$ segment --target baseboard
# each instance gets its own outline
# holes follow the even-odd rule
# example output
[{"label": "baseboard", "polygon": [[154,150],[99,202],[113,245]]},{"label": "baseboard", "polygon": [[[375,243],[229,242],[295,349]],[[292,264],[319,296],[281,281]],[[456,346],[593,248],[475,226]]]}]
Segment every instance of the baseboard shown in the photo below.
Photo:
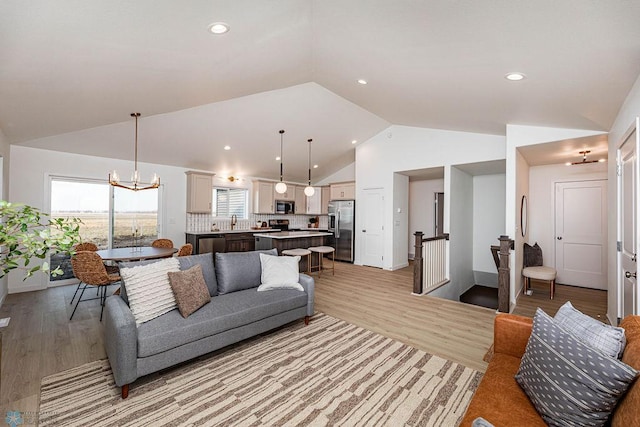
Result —
[{"label": "baseboard", "polygon": [[409,266],[409,263],[407,262],[402,264],[394,266],[391,267],[390,271],[398,270]]}]

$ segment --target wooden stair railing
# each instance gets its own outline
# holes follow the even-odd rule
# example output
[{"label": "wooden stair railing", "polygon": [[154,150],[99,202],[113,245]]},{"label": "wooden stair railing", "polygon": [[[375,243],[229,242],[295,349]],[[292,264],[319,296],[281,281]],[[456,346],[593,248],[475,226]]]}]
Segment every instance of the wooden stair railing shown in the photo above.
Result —
[{"label": "wooden stair railing", "polygon": [[492,254],[494,254],[494,262],[498,256],[497,262],[498,274],[498,311],[508,313],[510,306],[510,271],[509,262],[510,250],[514,248],[514,241],[507,236],[501,235],[498,239],[501,243],[497,247],[499,251],[497,254],[493,251],[496,246],[491,247]]},{"label": "wooden stair railing", "polygon": [[447,233],[439,236],[424,238],[424,233],[420,231],[414,232],[415,240],[415,247],[413,283],[413,294],[422,294],[424,282],[424,260],[423,253],[424,243],[443,240],[449,240],[449,234]]}]

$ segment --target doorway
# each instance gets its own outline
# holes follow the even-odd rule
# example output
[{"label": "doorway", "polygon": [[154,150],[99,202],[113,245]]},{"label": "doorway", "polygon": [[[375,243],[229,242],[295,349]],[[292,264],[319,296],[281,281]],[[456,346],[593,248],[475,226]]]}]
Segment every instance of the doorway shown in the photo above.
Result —
[{"label": "doorway", "polygon": [[440,236],[444,234],[443,225],[444,227],[444,192],[436,192],[435,195],[434,210],[435,208],[434,217],[434,236]]},{"label": "doorway", "polygon": [[562,182],[555,182],[555,261],[558,283],[603,290],[607,290],[607,180],[592,180],[590,181]]},{"label": "doorway", "polygon": [[618,275],[620,284],[618,288],[621,298],[622,317],[640,312],[638,307],[637,268],[638,238],[637,216],[638,193],[638,164],[637,155],[639,147],[638,119],[635,124],[627,133],[617,151],[618,161],[620,166],[618,180],[620,203],[618,211],[618,223],[620,231],[620,239],[618,255],[620,270]]}]

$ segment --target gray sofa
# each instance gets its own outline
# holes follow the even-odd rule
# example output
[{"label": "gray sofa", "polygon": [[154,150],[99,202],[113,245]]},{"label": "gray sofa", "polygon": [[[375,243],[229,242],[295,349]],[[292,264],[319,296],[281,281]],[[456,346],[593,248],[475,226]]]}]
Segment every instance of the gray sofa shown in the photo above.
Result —
[{"label": "gray sofa", "polygon": [[[302,318],[308,323],[314,312],[314,279],[304,274],[300,274],[300,283],[306,291],[285,289],[257,292],[261,273],[259,252],[277,255],[277,250],[216,254],[215,269],[211,253],[178,258],[181,271],[197,264],[201,264],[206,284],[212,297],[210,302],[185,319],[175,309],[136,327],[135,319],[127,303],[126,283],[122,286],[120,295],[111,296],[106,300],[104,322],[104,342],[116,385],[122,387],[122,397],[127,398],[130,383],[140,377],[194,358]],[[154,261],[121,264],[121,268]]]}]

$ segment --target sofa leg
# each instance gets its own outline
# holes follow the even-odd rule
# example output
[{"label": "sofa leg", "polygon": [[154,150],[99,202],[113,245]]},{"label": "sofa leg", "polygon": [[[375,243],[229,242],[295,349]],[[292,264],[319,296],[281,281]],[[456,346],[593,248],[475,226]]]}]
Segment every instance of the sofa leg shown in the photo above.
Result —
[{"label": "sofa leg", "polygon": [[310,317],[309,316],[305,316],[304,319],[304,321],[305,325],[309,325],[310,319]]},{"label": "sofa leg", "polygon": [[121,393],[122,399],[126,399],[128,397],[129,389],[129,384],[126,384],[121,387]]}]

